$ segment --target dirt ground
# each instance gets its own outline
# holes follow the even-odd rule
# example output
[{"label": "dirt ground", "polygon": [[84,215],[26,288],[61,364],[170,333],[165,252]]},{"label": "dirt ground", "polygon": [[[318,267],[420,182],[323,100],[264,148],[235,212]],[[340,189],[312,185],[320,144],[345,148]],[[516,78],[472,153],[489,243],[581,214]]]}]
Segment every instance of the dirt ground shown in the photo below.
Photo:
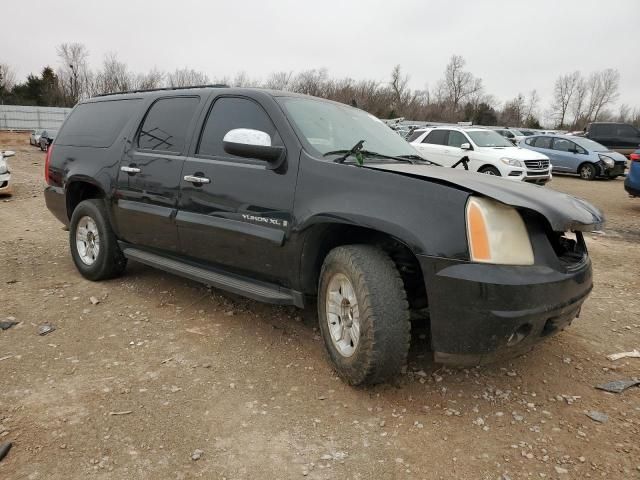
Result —
[{"label": "dirt ground", "polygon": [[[13,448],[0,464],[0,479],[254,479],[299,478],[330,479],[527,479],[640,478],[640,386],[615,395],[594,389],[597,384],[640,376],[640,358],[607,361],[606,354],[640,348],[640,199],[627,198],[621,180],[585,182],[574,177],[555,177],[550,187],[584,197],[604,210],[609,220],[604,234],[590,234],[587,239],[594,265],[595,289],[574,324],[524,357],[488,367],[464,370],[445,369],[431,361],[422,328],[415,328],[407,373],[391,384],[355,389],[340,382],[326,359],[313,312],[265,305],[213,291],[199,284],[131,262],[123,278],[95,284],[78,275],[68,252],[68,234],[46,209],[42,198],[44,153],[28,145],[28,137],[0,134],[0,147],[18,151],[10,161],[15,195],[0,199],[0,321],[13,316],[20,324],[0,333],[0,442],[13,441]],[[602,424],[585,414],[593,410],[609,416]],[[49,322],[57,330],[39,337],[38,327]],[[191,459],[196,449],[203,452],[198,460]]]}]

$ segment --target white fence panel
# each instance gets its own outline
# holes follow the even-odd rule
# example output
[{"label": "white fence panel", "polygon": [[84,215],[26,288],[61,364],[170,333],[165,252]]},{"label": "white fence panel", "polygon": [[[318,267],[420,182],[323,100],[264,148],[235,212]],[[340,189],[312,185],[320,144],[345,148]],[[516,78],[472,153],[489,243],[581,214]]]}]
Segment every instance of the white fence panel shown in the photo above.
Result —
[{"label": "white fence panel", "polygon": [[72,109],[68,108],[6,105],[0,105],[0,130],[23,130],[46,129],[59,129],[67,115]]}]

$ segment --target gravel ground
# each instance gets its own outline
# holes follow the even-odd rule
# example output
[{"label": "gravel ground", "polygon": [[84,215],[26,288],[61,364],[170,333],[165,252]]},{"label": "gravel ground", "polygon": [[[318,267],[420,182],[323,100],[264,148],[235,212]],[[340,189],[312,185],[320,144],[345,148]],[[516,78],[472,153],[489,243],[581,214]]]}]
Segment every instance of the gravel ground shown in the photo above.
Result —
[{"label": "gravel ground", "polygon": [[[587,236],[594,265],[595,289],[574,324],[524,357],[483,368],[450,370],[433,363],[425,344],[425,329],[415,324],[407,373],[389,384],[368,388],[351,388],[340,382],[326,359],[313,312],[264,305],[208,289],[199,284],[131,262],[124,277],[96,284],[83,279],[75,270],[68,251],[68,235],[45,208],[42,196],[43,155],[22,136],[0,134],[0,146],[18,151],[11,161],[15,194],[0,201],[0,320],[11,317],[21,323],[0,333],[0,442],[13,441],[13,448],[0,464],[0,479],[222,479],[309,478],[392,479],[527,479],[640,478],[640,386],[615,395],[594,389],[594,385],[640,375],[640,359],[607,360],[607,354],[640,348],[640,247],[640,199],[627,199],[620,180],[587,182],[573,177],[555,177],[550,187],[588,198],[609,217],[605,234]],[[55,325],[55,331],[40,337],[37,329],[44,324]]]}]

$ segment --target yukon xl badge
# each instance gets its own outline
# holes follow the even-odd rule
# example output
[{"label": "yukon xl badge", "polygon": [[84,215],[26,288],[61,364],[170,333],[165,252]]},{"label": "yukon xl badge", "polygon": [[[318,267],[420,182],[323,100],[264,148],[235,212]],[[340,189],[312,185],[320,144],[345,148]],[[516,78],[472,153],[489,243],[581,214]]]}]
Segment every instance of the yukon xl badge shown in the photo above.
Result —
[{"label": "yukon xl badge", "polygon": [[249,214],[242,214],[242,218],[247,221],[252,222],[262,223],[270,225],[273,225],[286,228],[288,226],[288,222],[286,220],[282,220],[277,218],[272,218],[257,216]]}]

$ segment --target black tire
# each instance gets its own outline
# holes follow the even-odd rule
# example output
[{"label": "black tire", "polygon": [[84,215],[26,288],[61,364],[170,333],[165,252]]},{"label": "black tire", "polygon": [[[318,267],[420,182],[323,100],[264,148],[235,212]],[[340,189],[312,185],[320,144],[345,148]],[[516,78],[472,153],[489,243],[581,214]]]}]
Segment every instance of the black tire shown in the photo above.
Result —
[{"label": "black tire", "polygon": [[[122,274],[125,270],[127,261],[119,247],[116,237],[110,224],[104,201],[99,199],[90,199],[80,202],[73,212],[71,219],[69,230],[70,247],[73,260],[77,268],[84,278],[94,281],[103,280],[116,277]],[[79,221],[84,217],[88,217],[94,221],[98,232],[100,245],[98,253],[93,263],[89,265],[82,260],[79,252],[76,235]]]},{"label": "black tire", "polygon": [[41,151],[45,151],[45,148],[44,148],[42,143],[40,143],[40,146],[39,144]]},{"label": "black tire", "polygon": [[595,179],[597,175],[597,170],[594,164],[588,163],[584,163],[579,166],[578,171],[579,176],[584,180],[591,181]]},{"label": "black tire", "polygon": [[481,168],[478,172],[484,174],[486,174],[496,176],[501,176],[500,172],[496,167],[492,166],[486,166]]},{"label": "black tire", "polygon": [[[351,385],[372,384],[383,382],[399,374],[406,363],[410,340],[410,313],[403,282],[395,265],[389,256],[378,248],[368,245],[352,245],[334,248],[325,258],[320,274],[318,294],[318,307],[320,330],[329,355],[340,377]],[[337,273],[347,277],[354,291],[359,313],[359,335],[357,344],[351,356],[344,356],[335,344],[330,332],[327,317],[327,292],[331,280]]]}]

